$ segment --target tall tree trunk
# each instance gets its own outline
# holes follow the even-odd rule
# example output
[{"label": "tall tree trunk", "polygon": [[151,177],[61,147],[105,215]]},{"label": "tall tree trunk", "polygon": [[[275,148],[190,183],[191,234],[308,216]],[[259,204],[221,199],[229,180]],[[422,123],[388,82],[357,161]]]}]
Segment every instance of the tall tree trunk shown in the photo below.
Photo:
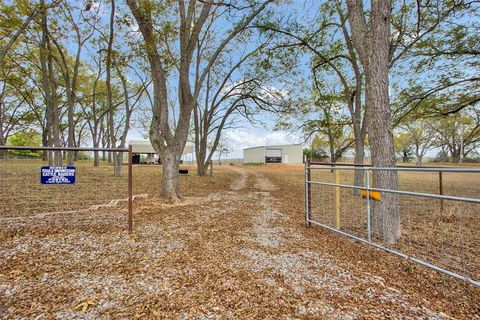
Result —
[{"label": "tall tree trunk", "polygon": [[[41,0],[40,3],[42,14],[42,19],[41,23],[42,34],[39,51],[41,68],[42,87],[45,99],[46,129],[47,137],[46,142],[49,147],[55,146],[56,139],[53,138],[57,132],[55,129],[55,114],[56,116],[55,107],[53,102],[52,81],[52,63],[51,50],[49,50],[48,41],[48,30],[47,9],[45,5],[45,0]],[[59,154],[49,151],[47,155],[48,157],[48,164],[51,166],[56,163],[55,158],[59,159]]]},{"label": "tall tree trunk", "polygon": [[[58,100],[57,89],[57,85],[55,81],[55,73],[53,65],[53,61],[51,47],[47,41],[47,45],[49,50],[49,59],[48,63],[49,67],[49,77],[51,86],[52,104],[52,112],[53,116],[52,123],[52,141],[54,147],[61,147],[60,117],[60,112]],[[54,162],[55,166],[62,166],[62,151],[54,151]]]},{"label": "tall tree trunk", "polygon": [[[354,164],[360,165],[364,163],[365,151],[364,142],[358,141],[361,140],[356,138],[355,136],[354,150],[355,148]],[[355,170],[354,177],[354,185],[357,186],[363,186],[364,174],[364,170]]]},{"label": "tall tree trunk", "polygon": [[[209,163],[207,155],[207,137],[205,136],[205,132],[202,133],[204,134],[200,134],[199,138],[195,146],[196,159],[197,163],[197,175],[200,176],[206,176],[208,172]],[[205,127],[203,125],[198,129],[205,131]]]},{"label": "tall tree trunk", "polygon": [[121,152],[115,152],[113,153],[114,169],[114,175],[117,176],[122,176],[122,171],[123,153]]},{"label": "tall tree trunk", "polygon": [[416,165],[418,166],[422,166],[422,164],[423,156],[419,155],[417,155],[417,161]]},{"label": "tall tree trunk", "polygon": [[460,154],[459,150],[457,150],[456,148],[452,150],[451,155],[452,162],[455,164],[459,164],[460,160]]},{"label": "tall tree trunk", "polygon": [[[0,146],[2,146],[6,145],[6,141],[4,139],[3,134],[3,132],[1,132],[0,137]],[[6,150],[0,150],[0,157],[1,159],[5,158],[7,153]],[[1,131],[1,129],[0,130]]]},{"label": "tall tree trunk", "polygon": [[[365,90],[366,96],[366,104],[369,109],[368,126],[369,141],[371,148],[372,166],[377,167],[396,167],[392,129],[392,118],[389,97],[389,75],[390,23],[392,4],[391,0],[372,0],[370,23],[367,23],[363,9],[363,0],[347,0],[349,20],[352,32],[352,38],[364,68],[366,84]],[[374,202],[373,209],[373,231],[385,241],[390,244],[396,243],[401,235],[399,202],[398,195],[391,193],[383,192],[381,201]],[[382,170],[373,170],[373,187],[394,190],[398,190],[398,179],[396,171]]]},{"label": "tall tree trunk", "polygon": [[[123,90],[125,110],[125,123],[122,135],[121,135],[118,148],[125,148],[126,140],[130,126],[131,114],[132,114],[133,106],[130,105],[129,94],[128,88],[127,81],[125,77],[119,67],[118,64],[114,63],[115,68],[117,72],[117,75],[121,81]],[[116,176],[122,176],[122,171],[123,153],[118,151],[115,156],[114,165],[114,171]]]},{"label": "tall tree trunk", "polygon": [[[46,127],[46,128],[43,129],[42,134],[42,146],[48,146],[48,123]],[[42,153],[42,161],[47,161],[48,159],[48,152],[44,150]]]},{"label": "tall tree trunk", "polygon": [[[363,112],[362,105],[362,77],[357,67],[355,68],[356,80],[356,87],[353,99],[350,103],[349,109],[351,110],[351,115],[353,124],[354,142],[354,147],[355,153],[354,160],[354,164],[360,165],[364,164],[365,152],[365,143],[367,131],[366,129],[367,125],[366,121],[368,117],[367,111]],[[355,170],[354,175],[354,186],[364,186],[364,170]],[[360,190],[356,190],[353,194],[360,194]]]},{"label": "tall tree trunk", "polygon": [[[196,50],[200,35],[206,22],[211,16],[213,1],[206,1],[197,7],[197,1],[190,1],[186,7],[184,1],[178,1],[179,25],[179,38],[178,45],[179,49],[178,84],[179,113],[176,124],[173,128],[170,123],[167,83],[167,75],[157,46],[158,42],[154,27],[151,7],[145,1],[127,0],[127,4],[139,26],[139,30],[142,34],[151,69],[154,96],[152,109],[153,117],[150,129],[150,139],[155,150],[160,154],[163,165],[163,175],[161,196],[176,201],[180,201],[180,196],[178,184],[178,169],[182,153],[187,140],[189,130],[192,111],[196,105],[201,89],[208,73],[229,42],[248,26],[251,21],[274,0],[265,0],[254,11],[239,22],[213,52],[206,66],[199,77],[192,81],[190,69],[194,52]],[[192,93],[192,84],[194,88]]]},{"label": "tall tree trunk", "polygon": [[[100,163],[100,155],[99,151],[94,151],[94,167],[99,167]],[[93,141],[93,146],[94,148],[98,148],[99,146],[99,142],[96,136],[95,139]]]},{"label": "tall tree trunk", "polygon": [[171,152],[167,150],[161,154],[162,160],[163,172],[163,176],[161,188],[161,197],[165,198],[175,202],[179,200],[180,196],[179,183],[179,177],[178,173],[180,160],[180,156],[175,152]]},{"label": "tall tree trunk", "polygon": [[[2,146],[6,145],[6,140],[4,137],[4,113],[2,105],[3,105],[2,101],[0,99],[0,146]],[[6,155],[6,150],[0,150],[0,158],[4,158]]]},{"label": "tall tree trunk", "polygon": [[[116,141],[114,125],[114,111],[113,96],[111,84],[112,55],[113,45],[114,32],[115,12],[115,0],[111,0],[110,24],[110,28],[108,44],[107,52],[106,67],[106,75],[107,97],[109,114],[108,121],[108,129],[111,149],[116,147]],[[116,152],[109,152],[109,162],[111,162],[113,157],[114,167],[114,176],[121,176],[121,162],[119,166],[117,155],[116,157]]]},{"label": "tall tree trunk", "polygon": [[[355,51],[354,45],[346,24],[347,19],[339,2],[336,3],[337,12],[340,18],[342,31],[347,49],[349,54],[350,60],[355,77],[355,91],[347,90],[349,87],[345,85],[346,92],[350,91],[351,96],[348,101],[348,105],[352,120],[353,125],[354,143],[355,155],[354,160],[354,164],[360,165],[364,164],[365,152],[365,143],[367,131],[367,127],[368,109],[364,110],[362,106],[363,79],[364,77],[361,71],[358,59],[358,55]],[[354,186],[364,186],[364,170],[355,170],[354,175]],[[360,190],[355,190],[353,194],[360,195]]]},{"label": "tall tree trunk", "polygon": [[200,176],[206,176],[208,171],[208,163],[205,162],[206,156],[204,152],[196,152],[197,170],[197,175]]},{"label": "tall tree trunk", "polygon": [[[68,95],[67,102],[67,114],[68,128],[67,141],[67,145],[69,148],[74,147],[75,126],[74,123],[74,104],[75,104],[74,100],[73,93],[71,93],[69,88],[69,90],[67,90],[67,97]],[[74,159],[74,154],[72,151],[68,151],[70,152],[67,152],[67,165],[72,167]]]},{"label": "tall tree trunk", "polygon": [[332,163],[336,163],[335,151],[333,145],[330,145],[330,162]]},{"label": "tall tree trunk", "polygon": [[99,151],[94,151],[94,167],[99,167],[100,163],[100,158]]}]

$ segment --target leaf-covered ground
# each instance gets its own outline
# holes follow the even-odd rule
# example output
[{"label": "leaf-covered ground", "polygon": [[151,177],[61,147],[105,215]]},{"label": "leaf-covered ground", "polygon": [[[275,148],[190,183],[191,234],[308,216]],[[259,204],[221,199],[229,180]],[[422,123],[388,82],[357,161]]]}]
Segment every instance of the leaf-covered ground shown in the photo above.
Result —
[{"label": "leaf-covered ground", "polygon": [[185,202],[177,206],[168,205],[152,197],[135,203],[135,233],[130,237],[125,231],[124,212],[119,208],[107,208],[75,215],[49,215],[31,223],[8,224],[0,229],[0,317],[5,318],[66,318],[237,319],[414,318],[476,318],[480,313],[480,289],[315,227],[305,228],[303,213],[303,187],[300,169],[291,174],[284,167],[282,171],[264,167],[221,166],[211,184],[208,178],[182,177],[183,192],[186,196]]}]

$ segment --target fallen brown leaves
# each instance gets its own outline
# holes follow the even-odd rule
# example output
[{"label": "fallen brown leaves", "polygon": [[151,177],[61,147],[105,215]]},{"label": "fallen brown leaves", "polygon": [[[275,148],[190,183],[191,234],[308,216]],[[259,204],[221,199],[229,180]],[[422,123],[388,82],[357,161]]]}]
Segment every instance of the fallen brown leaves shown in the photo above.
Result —
[{"label": "fallen brown leaves", "polygon": [[[0,316],[5,318],[20,317],[62,318],[241,319],[270,319],[379,318],[448,317],[471,318],[479,314],[479,291],[457,281],[317,228],[305,228],[303,217],[303,187],[300,168],[292,168],[286,173],[277,169],[253,168],[233,170],[218,166],[214,182],[191,175],[182,177],[182,192],[187,202],[181,205],[169,205],[152,198],[135,203],[135,234],[129,237],[125,230],[125,216],[112,209],[104,209],[73,219],[49,219],[35,225],[21,225],[0,232]],[[152,190],[159,177],[154,168],[135,168],[143,171],[145,187]]]}]

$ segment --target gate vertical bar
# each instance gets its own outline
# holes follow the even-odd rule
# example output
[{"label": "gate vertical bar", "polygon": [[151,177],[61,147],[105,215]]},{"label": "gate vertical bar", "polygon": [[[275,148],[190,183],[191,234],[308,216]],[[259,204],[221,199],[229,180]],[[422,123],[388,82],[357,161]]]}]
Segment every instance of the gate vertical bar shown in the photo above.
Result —
[{"label": "gate vertical bar", "polygon": [[340,178],[340,169],[336,168],[335,169],[335,184],[338,186],[335,189],[335,214],[336,228],[339,229],[341,228],[341,208],[340,210],[341,202],[341,194],[340,187],[338,187],[341,181]]},{"label": "gate vertical bar", "polygon": [[365,169],[364,174],[366,177],[366,190],[367,210],[367,229],[368,241],[371,242],[371,216],[370,197],[370,187],[369,170],[367,169]]},{"label": "gate vertical bar", "polygon": [[128,232],[132,234],[133,224],[133,175],[132,168],[133,170],[132,162],[133,158],[132,145],[129,145],[128,154]]},{"label": "gate vertical bar", "polygon": [[311,202],[311,185],[310,183],[311,179],[310,160],[306,160],[305,163],[305,186],[306,206],[306,222],[307,226],[310,226],[310,222]]},{"label": "gate vertical bar", "polygon": [[[443,195],[443,176],[442,171],[439,171],[439,194],[442,195]],[[444,210],[443,199],[440,199],[440,210],[442,211]]]}]

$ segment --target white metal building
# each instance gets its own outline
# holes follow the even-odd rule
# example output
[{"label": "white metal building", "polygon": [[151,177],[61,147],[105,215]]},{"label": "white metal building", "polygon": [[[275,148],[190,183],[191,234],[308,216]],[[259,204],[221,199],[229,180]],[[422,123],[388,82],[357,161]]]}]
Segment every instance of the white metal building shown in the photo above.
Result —
[{"label": "white metal building", "polygon": [[247,148],[243,150],[243,155],[244,163],[290,163],[294,164],[303,162],[303,148],[301,144],[293,144],[289,145],[284,145],[262,146]]},{"label": "white metal building", "polygon": [[[158,160],[158,156],[150,141],[146,139],[140,140],[130,140],[128,144],[132,146],[132,150],[134,161],[132,162],[137,163],[144,162],[149,163],[153,163]],[[184,148],[183,155],[192,154],[194,145],[187,142]],[[146,155],[145,160],[141,160],[141,155]],[[126,157],[123,161],[128,161]],[[128,156],[126,153],[124,157]]]}]

